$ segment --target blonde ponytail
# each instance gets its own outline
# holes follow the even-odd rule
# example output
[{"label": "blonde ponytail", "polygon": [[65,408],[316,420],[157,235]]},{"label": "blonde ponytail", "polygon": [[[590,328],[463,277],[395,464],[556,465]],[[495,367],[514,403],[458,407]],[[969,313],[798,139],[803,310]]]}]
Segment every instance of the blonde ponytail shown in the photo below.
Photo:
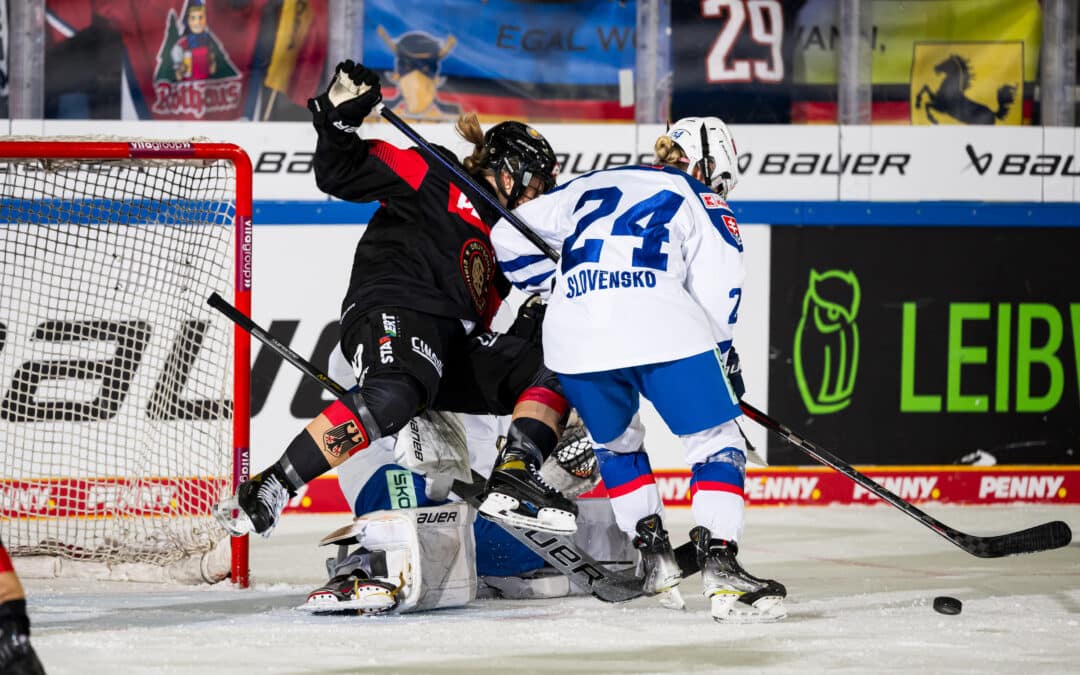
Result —
[{"label": "blonde ponytail", "polygon": [[682,148],[669,137],[665,135],[659,137],[654,144],[654,151],[659,163],[665,165],[672,166],[681,170],[687,171],[689,167],[689,160]]},{"label": "blonde ponytail", "polygon": [[463,159],[463,164],[467,172],[473,176],[484,175],[488,152],[484,145],[484,132],[475,113],[461,114],[456,123],[456,130],[463,139],[473,144],[473,151]]}]

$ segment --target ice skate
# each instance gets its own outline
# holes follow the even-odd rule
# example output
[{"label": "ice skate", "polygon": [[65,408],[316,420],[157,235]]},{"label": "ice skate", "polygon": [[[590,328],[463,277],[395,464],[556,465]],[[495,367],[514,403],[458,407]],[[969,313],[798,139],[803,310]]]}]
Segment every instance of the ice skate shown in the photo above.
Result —
[{"label": "ice skate", "polygon": [[643,591],[650,595],[658,595],[661,605],[670,609],[683,609],[685,605],[678,587],[682,577],[667,532],[663,527],[660,516],[656,514],[652,514],[639,520],[636,526],[637,535],[633,541],[634,547],[641,552],[644,570]]},{"label": "ice skate", "polygon": [[508,446],[501,452],[487,484],[484,499],[479,508],[480,513],[492,520],[503,522],[515,526],[559,534],[570,534],[576,531],[577,506],[549,485],[540,474],[540,462],[525,451]]},{"label": "ice skate", "polygon": [[360,569],[334,577],[323,586],[310,593],[305,604],[296,609],[303,611],[319,614],[349,612],[364,615],[386,613],[397,607],[399,602],[398,596],[401,588],[381,580],[371,579]]},{"label": "ice skate", "polygon": [[243,482],[233,497],[223,500],[214,506],[214,515],[224,528],[234,536],[240,536],[254,532],[268,538],[277,523],[290,495],[285,482],[271,468]]},{"label": "ice skate", "polygon": [[779,621],[787,616],[784,602],[786,588],[777,581],[757,578],[751,575],[740,566],[736,558],[739,549],[736,542],[712,538],[708,528],[698,526],[689,532],[701,569],[705,597],[710,600],[712,617],[719,623],[763,623]]}]

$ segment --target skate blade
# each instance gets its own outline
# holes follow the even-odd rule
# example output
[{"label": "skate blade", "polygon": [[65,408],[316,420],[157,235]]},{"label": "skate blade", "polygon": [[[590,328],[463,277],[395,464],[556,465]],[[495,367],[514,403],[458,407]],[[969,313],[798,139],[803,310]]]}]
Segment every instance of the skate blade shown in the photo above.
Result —
[{"label": "skate blade", "polygon": [[685,609],[685,602],[680,590],[675,586],[659,593],[657,597],[661,606],[667,609],[676,610],[681,610]]},{"label": "skate blade", "polygon": [[665,574],[663,578],[644,585],[643,590],[648,595],[656,597],[662,607],[679,611],[685,608],[685,602],[678,587],[682,579],[681,573],[673,569]]},{"label": "skate blade", "polygon": [[254,532],[255,528],[247,514],[239,507],[237,496],[232,496],[213,505],[212,509],[214,517],[223,528],[232,536],[243,536]]},{"label": "skate blade", "polygon": [[341,600],[330,592],[315,592],[310,595],[306,603],[294,609],[313,614],[335,614],[344,613],[366,615],[384,614],[395,608],[398,603],[391,593],[382,587],[366,588],[362,586],[357,590],[359,596],[350,600]]},{"label": "skate blade", "polygon": [[520,505],[517,499],[498,493],[492,493],[485,498],[478,511],[487,518],[521,528],[535,530],[555,534],[574,534],[577,530],[576,518],[573,514],[564,511],[548,508],[540,509],[536,517],[530,517],[513,511]]},{"label": "skate blade", "polygon": [[711,614],[717,623],[738,624],[773,623],[783,620],[787,615],[783,597],[777,596],[767,596],[759,598],[753,605],[748,605],[739,601],[740,593],[715,593],[711,598]]}]

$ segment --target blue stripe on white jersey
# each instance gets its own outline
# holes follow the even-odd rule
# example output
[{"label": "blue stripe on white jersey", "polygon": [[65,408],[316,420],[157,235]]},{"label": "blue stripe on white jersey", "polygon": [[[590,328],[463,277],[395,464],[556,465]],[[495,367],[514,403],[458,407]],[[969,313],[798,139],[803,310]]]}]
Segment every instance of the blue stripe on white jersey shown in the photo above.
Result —
[{"label": "blue stripe on white jersey", "polygon": [[556,264],[546,256],[541,254],[528,254],[504,260],[499,260],[499,264],[505,277],[516,287],[529,294],[540,292],[547,282],[556,271]]},{"label": "blue stripe on white jersey", "polygon": [[515,286],[530,293],[538,292],[547,280],[551,278],[555,271],[554,264],[551,269],[545,272],[542,272],[532,277],[520,280]]},{"label": "blue stripe on white jersey", "polygon": [[499,262],[504,273],[514,272],[534,264],[543,260],[548,260],[547,256],[542,254],[525,255],[506,261]]}]

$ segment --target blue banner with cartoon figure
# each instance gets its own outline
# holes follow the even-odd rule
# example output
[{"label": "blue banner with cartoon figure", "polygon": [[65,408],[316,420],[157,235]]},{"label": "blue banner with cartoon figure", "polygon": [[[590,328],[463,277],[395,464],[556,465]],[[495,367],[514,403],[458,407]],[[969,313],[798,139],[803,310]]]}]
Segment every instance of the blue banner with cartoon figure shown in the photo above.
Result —
[{"label": "blue banner with cartoon figure", "polygon": [[443,0],[436,11],[418,13],[393,0],[367,0],[363,25],[364,63],[382,74],[385,101],[401,116],[413,119],[448,119],[462,112],[476,112],[485,120],[507,118],[558,121],[604,121],[633,119],[633,107],[619,105],[619,72],[634,68],[636,11],[635,2],[586,1],[571,3],[526,3],[507,0],[488,0],[482,3],[466,0]]}]

